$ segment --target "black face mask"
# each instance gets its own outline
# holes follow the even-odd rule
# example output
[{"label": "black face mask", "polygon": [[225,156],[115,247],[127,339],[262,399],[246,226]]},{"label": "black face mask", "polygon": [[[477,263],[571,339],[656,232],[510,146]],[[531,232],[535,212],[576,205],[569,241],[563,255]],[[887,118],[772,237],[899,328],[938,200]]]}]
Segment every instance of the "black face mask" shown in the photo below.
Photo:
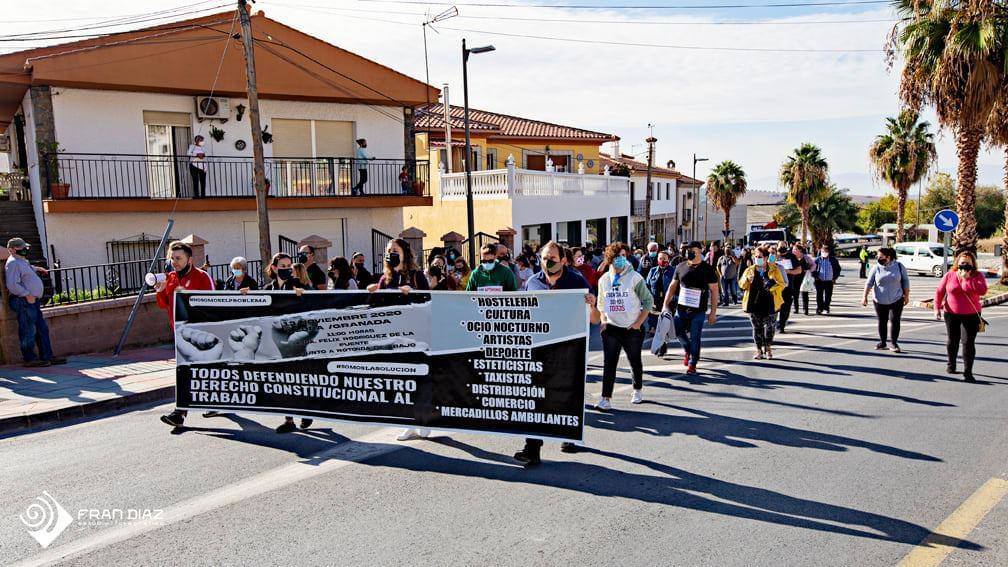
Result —
[{"label": "black face mask", "polygon": [[23,257],[27,257],[29,253],[30,248],[27,244],[23,248],[19,249],[15,249],[15,253],[19,256]]},{"label": "black face mask", "polygon": [[550,259],[546,259],[544,263],[545,269],[548,273],[553,274],[559,273],[562,269],[561,263]]},{"label": "black face mask", "polygon": [[959,265],[959,269],[965,271],[972,271],[974,267],[973,266],[972,264],[964,263],[960,263]]},{"label": "black face mask", "polygon": [[386,255],[385,260],[386,264],[391,268],[395,268],[398,267],[401,261],[400,255],[394,252]]},{"label": "black face mask", "polygon": [[293,268],[277,268],[277,277],[282,280],[287,280],[291,278],[293,274]]},{"label": "black face mask", "polygon": [[302,252],[297,254],[297,262],[299,263],[306,264],[308,261],[308,254]]},{"label": "black face mask", "polygon": [[697,256],[697,254],[695,250],[688,250],[685,255],[686,259],[690,261],[694,260]]},{"label": "black face mask", "polygon": [[190,264],[186,264],[182,269],[176,270],[175,269],[176,274],[180,277],[185,277],[183,276],[187,275],[190,270]]}]

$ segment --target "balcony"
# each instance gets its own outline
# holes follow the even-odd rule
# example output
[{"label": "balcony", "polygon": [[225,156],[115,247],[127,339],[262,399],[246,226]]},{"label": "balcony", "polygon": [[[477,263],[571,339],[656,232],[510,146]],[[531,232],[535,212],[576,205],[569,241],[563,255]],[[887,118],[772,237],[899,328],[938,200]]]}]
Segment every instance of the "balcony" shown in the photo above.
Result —
[{"label": "balcony", "polygon": [[[253,159],[245,157],[207,157],[205,161],[206,186],[204,195],[195,196],[188,156],[127,155],[60,153],[41,157],[41,182],[47,212],[88,212],[181,210],[239,210],[254,209]],[[374,159],[364,162],[348,157],[321,157],[317,158],[271,158],[264,160],[271,208],[319,208],[405,206],[431,204],[428,190],[429,169],[427,160]],[[353,194],[352,187],[360,181],[360,169],[368,172],[361,196]],[[405,183],[400,181],[400,174],[405,166],[408,178]]]},{"label": "balcony", "polygon": [[[513,168],[472,171],[473,200],[491,200],[529,198],[604,196],[629,198],[629,178],[612,176],[548,172]],[[441,200],[466,200],[465,173],[441,173],[440,178]]]}]

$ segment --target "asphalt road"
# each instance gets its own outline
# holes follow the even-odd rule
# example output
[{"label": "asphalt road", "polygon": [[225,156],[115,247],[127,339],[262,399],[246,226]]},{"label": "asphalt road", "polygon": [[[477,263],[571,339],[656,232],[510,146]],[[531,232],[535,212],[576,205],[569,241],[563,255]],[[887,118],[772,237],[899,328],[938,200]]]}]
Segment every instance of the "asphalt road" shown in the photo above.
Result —
[{"label": "asphalt road", "polygon": [[[191,429],[174,436],[156,417],[169,406],[150,407],[56,429],[0,439],[0,559],[6,564],[257,565],[261,564],[364,565],[894,565],[910,553],[949,553],[943,565],[1008,565],[1008,442],[1008,361],[1008,307],[988,309],[991,329],[979,339],[976,385],[944,373],[944,327],[923,310],[909,310],[904,318],[903,355],[875,351],[874,314],[859,305],[859,279],[848,269],[829,317],[794,316],[793,332],[779,336],[775,361],[751,361],[748,319],[732,308],[705,335],[705,353],[698,376],[686,376],[677,360],[646,359],[645,405],[629,405],[629,375],[622,373],[613,413],[587,412],[587,450],[570,456],[547,444],[542,467],[525,471],[509,458],[521,442],[511,438],[455,434],[406,443],[394,442],[396,430],[344,424],[319,424],[319,429],[283,436],[272,432],[280,417],[190,418]],[[30,537],[18,516],[44,491],[69,511],[76,521],[45,550]],[[594,402],[600,389],[600,353],[593,354],[586,403]],[[108,509],[147,511],[152,522],[117,522]],[[914,296],[924,298],[935,286],[934,278],[913,278]]]}]

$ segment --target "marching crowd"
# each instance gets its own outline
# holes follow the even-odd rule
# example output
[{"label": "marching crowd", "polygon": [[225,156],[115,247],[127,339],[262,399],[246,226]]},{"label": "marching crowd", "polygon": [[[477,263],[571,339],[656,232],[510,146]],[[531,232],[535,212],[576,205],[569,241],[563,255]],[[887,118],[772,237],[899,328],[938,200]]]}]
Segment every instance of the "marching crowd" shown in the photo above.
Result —
[{"label": "marching crowd", "polygon": [[[456,249],[435,249],[427,259],[425,271],[406,240],[396,238],[387,244],[380,273],[369,273],[363,253],[332,259],[327,267],[317,265],[313,248],[303,245],[295,257],[281,252],[274,255],[267,268],[268,281],[261,284],[248,271],[247,261],[239,256],[231,262],[232,276],[223,282],[214,282],[206,272],[193,265],[191,248],[178,241],[169,246],[167,276],[156,284],[158,304],[171,315],[175,289],[292,290],[300,295],[305,290],[435,290],[495,291],[499,292],[583,289],[591,322],[599,327],[603,348],[603,381],[597,410],[610,411],[620,354],[626,354],[632,374],[631,404],[643,402],[643,349],[646,336],[652,335],[651,350],[658,357],[667,357],[670,343],[679,343],[685,373],[697,373],[704,327],[718,322],[718,307],[740,305],[751,321],[755,360],[772,359],[775,334],[786,333],[790,315],[809,312],[813,292],[816,315],[830,315],[834,284],[841,275],[841,266],[829,245],[822,245],[814,256],[801,243],[780,243],[722,249],[717,242],[705,248],[699,241],[664,248],[654,242],[635,250],[618,241],[607,246],[567,247],[551,240],[536,249],[525,245],[516,257],[502,244],[486,244],[479,250],[479,264],[472,268]],[[963,251],[956,255],[951,269],[943,277],[934,296],[934,314],[945,321],[947,332],[947,372],[956,373],[961,343],[964,379],[972,383],[976,335],[984,328],[981,299],[988,289],[974,253]],[[898,340],[903,307],[910,301],[910,279],[892,247],[879,249],[876,264],[867,272],[862,304],[872,300],[878,320],[879,348],[901,353]],[[542,440],[528,439],[524,448],[514,456],[525,467],[539,464]],[[181,409],[161,417],[170,426],[181,427],[187,414]],[[425,428],[407,428],[398,439],[406,440],[429,435]],[[14,249],[6,274],[23,274],[29,278],[35,271],[10,269],[20,256]],[[290,416],[276,430],[285,434],[297,428]],[[577,445],[564,442],[561,451],[576,452]],[[313,420],[303,419],[300,426],[307,429]]]}]

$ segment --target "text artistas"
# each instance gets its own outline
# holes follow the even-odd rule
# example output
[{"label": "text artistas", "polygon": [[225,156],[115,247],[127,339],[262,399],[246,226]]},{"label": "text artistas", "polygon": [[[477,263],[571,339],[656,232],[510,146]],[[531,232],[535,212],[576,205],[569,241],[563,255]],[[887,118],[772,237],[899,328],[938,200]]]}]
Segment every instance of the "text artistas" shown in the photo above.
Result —
[{"label": "text artistas", "polygon": [[550,334],[550,323],[546,321],[534,321],[533,314],[540,306],[538,296],[478,296],[471,298],[479,318],[460,322],[466,331],[476,336],[482,348],[467,361],[475,371],[478,380],[465,386],[478,401],[478,407],[460,407],[442,406],[440,410],[443,417],[576,427],[580,425],[580,416],[540,411],[540,406],[548,396],[547,388],[539,384],[544,365],[542,360],[536,360],[533,352],[534,338]]}]

